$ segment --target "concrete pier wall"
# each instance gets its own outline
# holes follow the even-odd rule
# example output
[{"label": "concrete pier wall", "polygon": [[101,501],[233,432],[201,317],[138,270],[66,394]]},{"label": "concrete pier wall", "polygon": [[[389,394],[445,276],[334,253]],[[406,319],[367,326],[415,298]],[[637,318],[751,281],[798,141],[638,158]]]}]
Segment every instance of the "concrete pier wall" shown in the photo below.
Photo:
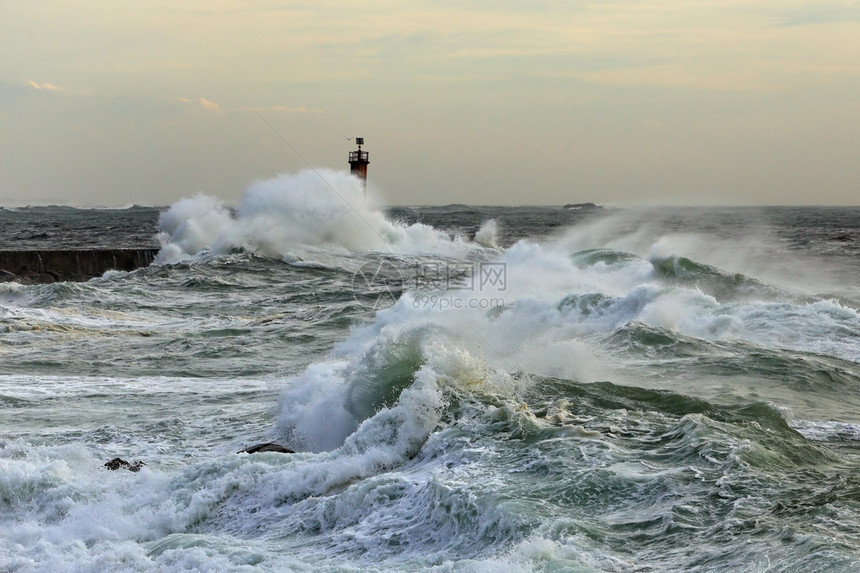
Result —
[{"label": "concrete pier wall", "polygon": [[44,250],[0,251],[0,282],[15,281],[26,284],[68,281],[85,281],[98,276],[109,270],[120,270],[129,271],[151,265],[159,249],[149,248],[141,249],[102,249],[80,250]]}]

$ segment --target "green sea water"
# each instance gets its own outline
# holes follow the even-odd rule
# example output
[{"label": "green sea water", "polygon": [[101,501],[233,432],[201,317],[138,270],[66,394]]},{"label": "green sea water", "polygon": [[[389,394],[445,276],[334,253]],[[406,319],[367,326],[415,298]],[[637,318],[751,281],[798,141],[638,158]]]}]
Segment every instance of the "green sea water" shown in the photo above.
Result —
[{"label": "green sea water", "polygon": [[[133,219],[136,233],[164,247],[156,265],[129,273],[112,271],[88,282],[33,285],[0,282],[0,571],[232,570],[247,571],[850,571],[860,562],[860,208],[566,210],[556,207],[440,207],[340,210],[336,197],[312,210],[263,193],[232,209],[198,198],[163,209],[99,211],[104,246]],[[4,239],[25,236],[35,217],[74,236],[94,219],[92,210],[40,208],[1,212]],[[236,454],[253,443],[277,441],[298,453]],[[109,471],[102,465],[114,456],[146,463],[141,472]],[[352,186],[335,183],[349,201]]]}]

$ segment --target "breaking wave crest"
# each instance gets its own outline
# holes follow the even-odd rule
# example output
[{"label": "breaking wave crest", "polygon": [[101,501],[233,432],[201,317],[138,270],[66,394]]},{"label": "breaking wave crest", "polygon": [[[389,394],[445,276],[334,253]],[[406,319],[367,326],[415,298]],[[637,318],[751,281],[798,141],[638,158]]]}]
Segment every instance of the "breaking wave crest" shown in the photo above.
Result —
[{"label": "breaking wave crest", "polygon": [[161,214],[158,225],[161,250],[156,261],[162,264],[173,263],[203,254],[220,255],[237,249],[251,251],[267,257],[282,258],[321,248],[355,251],[375,251],[400,254],[429,254],[445,256],[460,256],[482,247],[495,248],[495,223],[488,223],[479,232],[475,242],[459,236],[453,237],[428,225],[417,223],[409,225],[387,219],[382,211],[379,197],[366,196],[359,180],[348,174],[331,170],[307,170],[296,174],[282,174],[270,179],[256,181],[247,188],[237,207],[230,208],[217,198],[201,194],[178,201]]},{"label": "breaking wave crest", "polygon": [[[491,213],[471,242],[426,225],[394,222],[364,203],[358,183],[342,175],[305,173],[254,183],[236,209],[203,195],[178,202],[162,215],[162,261],[224,254],[216,264],[162,266],[78,285],[0,286],[0,330],[15,350],[0,367],[0,401],[13,413],[0,446],[0,570],[405,570],[629,570],[636,566],[667,570],[726,569],[850,569],[858,555],[856,463],[860,316],[854,304],[773,287],[756,269],[710,259],[681,241],[621,240],[606,229],[569,229],[564,236],[533,236],[502,249]],[[358,294],[347,270],[281,264],[277,258],[325,251],[407,274],[398,264],[445,266],[447,256],[458,266],[457,290],[405,285],[386,309],[364,313],[376,291]],[[240,454],[252,429],[299,452]],[[139,473],[109,472],[102,465],[110,457],[133,452],[147,463]],[[43,356],[77,362],[78,376],[64,363],[53,378],[31,373]],[[464,304],[480,297],[503,302],[489,307]],[[34,420],[26,437],[16,420]],[[97,364],[111,347],[115,362]],[[482,277],[485,262],[497,273]]]}]

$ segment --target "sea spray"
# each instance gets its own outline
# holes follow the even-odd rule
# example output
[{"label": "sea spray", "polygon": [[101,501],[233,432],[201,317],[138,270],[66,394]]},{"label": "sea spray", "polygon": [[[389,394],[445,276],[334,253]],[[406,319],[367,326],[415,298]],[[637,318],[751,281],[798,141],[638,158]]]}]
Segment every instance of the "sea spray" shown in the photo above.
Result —
[{"label": "sea spray", "polygon": [[[849,239],[860,225],[860,210],[769,210],[774,248],[788,269],[811,257],[843,279],[835,290],[805,291],[783,273],[779,287],[731,254],[744,209],[649,212],[595,226],[564,210],[548,208],[414,208],[386,218],[395,237],[361,251],[310,234],[287,246],[297,257],[289,265],[240,233],[218,236],[219,228],[261,216],[193,200],[206,208],[177,218],[173,234],[203,237],[186,245],[194,264],[161,265],[72,285],[17,286],[0,290],[0,571],[209,570],[543,571],[548,570],[853,570],[860,555],[858,377],[858,252]],[[370,308],[353,280],[353,266],[386,263],[408,275],[410,269],[457,269],[453,290],[443,280],[401,285],[393,306]],[[297,454],[235,454],[250,444],[270,440],[290,442]],[[146,461],[140,473],[106,471],[102,464],[115,456]],[[496,219],[499,249],[467,240]],[[503,300],[492,308],[466,304],[483,297]],[[505,280],[480,280],[488,268]],[[336,265],[308,264],[324,254]]]},{"label": "sea spray", "polygon": [[[773,289],[751,281],[740,281],[733,292],[723,287],[721,301],[703,292],[696,283],[682,287],[656,269],[653,262],[626,252],[612,257],[613,264],[606,265],[607,255],[569,253],[569,241],[541,244],[521,241],[490,262],[505,265],[506,281],[503,288],[489,288],[482,291],[454,290],[436,295],[451,298],[446,307],[427,304],[428,297],[408,290],[392,308],[377,313],[375,323],[357,330],[337,348],[331,360],[315,364],[291,383],[281,398],[280,432],[297,447],[319,452],[340,446],[365,420],[395,404],[401,392],[415,382],[417,373],[427,366],[427,349],[438,344],[451,345],[485,363],[492,373],[523,371],[580,380],[619,375],[605,360],[600,338],[637,323],[672,341],[684,337],[701,341],[743,341],[772,348],[820,349],[849,360],[856,360],[860,349],[856,311],[823,300],[810,307],[802,300],[774,305],[768,302]],[[692,272],[699,268],[699,280],[722,285],[725,272],[691,263]],[[495,309],[479,310],[464,303],[477,295],[497,298],[505,303]],[[852,337],[846,340],[832,335],[838,327]],[[822,336],[837,343],[816,343],[814,337]],[[749,299],[756,287],[764,300]],[[462,386],[468,376],[455,376]]]},{"label": "sea spray", "polygon": [[460,257],[483,247],[495,247],[495,224],[487,224],[474,243],[458,235],[453,236],[422,223],[407,225],[387,219],[381,208],[381,200],[373,195],[366,201],[363,188],[357,179],[345,173],[328,170],[307,170],[294,175],[286,174],[253,183],[247,188],[236,209],[231,209],[218,199],[204,195],[179,200],[160,216],[158,225],[161,250],[156,261],[161,264],[172,263],[202,254],[219,255],[238,249],[249,250],[263,256],[293,260],[314,247],[333,248],[345,253],[371,251],[410,255],[425,254]]},{"label": "sea spray", "polygon": [[215,198],[198,194],[191,198],[182,199],[172,205],[170,209],[160,215],[158,225],[161,250],[157,258],[160,263],[174,262],[182,257],[192,255],[207,249],[217,252],[225,251],[241,240],[234,228],[232,216],[228,208]]},{"label": "sea spray", "polygon": [[483,223],[475,235],[474,239],[476,243],[488,248],[498,248],[498,225],[496,221],[491,219]]},{"label": "sea spray", "polygon": [[159,220],[159,240],[162,245],[159,262],[173,262],[207,250],[213,254],[221,254],[235,248],[247,249],[271,257],[284,256],[297,246],[325,244],[359,250],[370,250],[383,244],[384,218],[379,212],[367,208],[359,181],[343,173],[324,171],[307,171],[294,175],[280,175],[272,179],[257,181],[248,187],[234,213],[217,199],[202,195],[180,200],[163,213]]}]

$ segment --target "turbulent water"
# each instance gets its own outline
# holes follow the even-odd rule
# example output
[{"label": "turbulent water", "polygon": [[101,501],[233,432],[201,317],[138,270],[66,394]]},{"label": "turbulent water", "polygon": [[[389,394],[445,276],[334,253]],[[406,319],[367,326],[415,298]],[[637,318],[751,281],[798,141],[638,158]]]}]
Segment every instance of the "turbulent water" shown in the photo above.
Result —
[{"label": "turbulent water", "polygon": [[[257,182],[232,209],[210,197],[192,196],[165,209],[83,210],[57,207],[0,210],[0,243],[4,248],[162,245],[156,265],[132,272],[112,272],[88,282],[39,285],[0,284],[0,571],[234,570],[379,571],[847,571],[860,565],[860,208],[654,209],[650,210],[472,207],[378,208],[364,201],[359,184],[343,174],[322,171]],[[298,452],[237,454],[240,449],[273,440]],[[103,464],[114,456],[146,463],[140,472],[110,471]]]}]

